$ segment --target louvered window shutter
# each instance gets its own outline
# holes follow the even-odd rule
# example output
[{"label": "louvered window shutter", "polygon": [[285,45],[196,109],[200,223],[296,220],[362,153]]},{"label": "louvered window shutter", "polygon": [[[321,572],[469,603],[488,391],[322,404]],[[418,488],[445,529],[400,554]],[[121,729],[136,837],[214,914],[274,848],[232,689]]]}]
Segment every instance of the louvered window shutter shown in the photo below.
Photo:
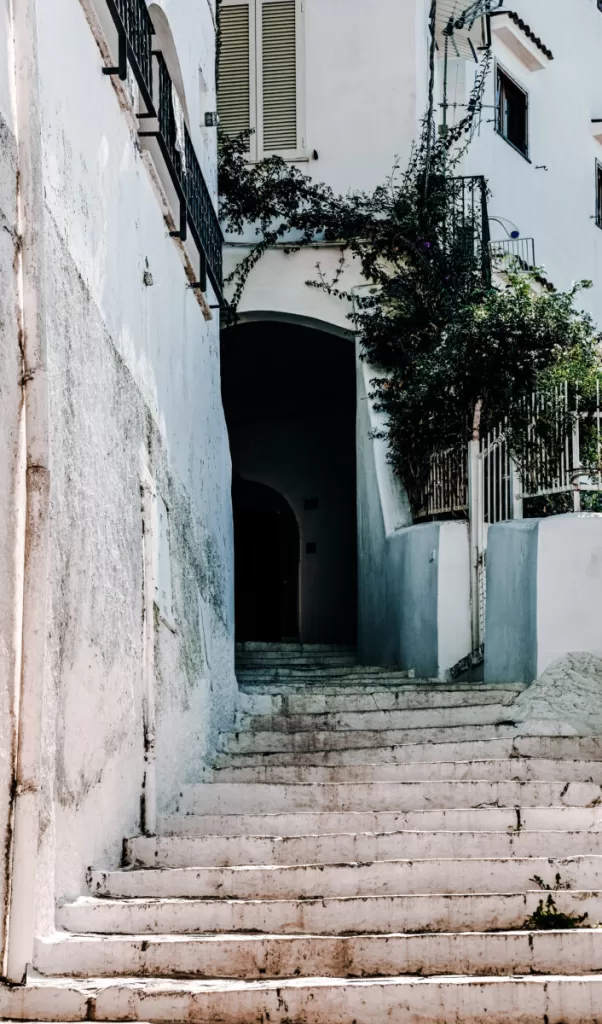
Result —
[{"label": "louvered window shutter", "polygon": [[260,22],[258,29],[261,45],[260,92],[262,139],[262,148],[265,153],[295,151],[298,147],[297,102],[297,0],[262,0],[259,6]]},{"label": "louvered window shutter", "polygon": [[220,5],[220,48],[218,70],[218,113],[222,130],[230,136],[254,126],[254,119],[251,114],[251,101],[252,97],[251,80],[252,65],[251,42],[255,35],[254,14],[254,3],[252,6],[247,2]]}]

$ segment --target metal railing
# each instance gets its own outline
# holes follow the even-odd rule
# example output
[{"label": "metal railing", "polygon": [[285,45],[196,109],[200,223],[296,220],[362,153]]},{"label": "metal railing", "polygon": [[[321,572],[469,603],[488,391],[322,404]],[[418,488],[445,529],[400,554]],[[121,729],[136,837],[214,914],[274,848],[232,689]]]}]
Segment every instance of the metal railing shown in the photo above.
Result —
[{"label": "metal railing", "polygon": [[139,136],[156,138],[177,196],[179,205],[179,223],[174,235],[185,241],[188,225],[199,253],[200,265],[199,281],[193,285],[206,292],[208,276],[220,303],[222,302],[222,281],[223,275],[222,256],[223,234],[189,132],[184,122],[179,99],[163,54],[151,47],[154,30],[145,0],[106,0],[117,29],[119,45],[119,62],[117,67],[103,69],[108,74],[118,74],[121,79],[127,78],[127,62],[131,66],[138,85],[145,108],[138,116],[147,122],[147,127],[139,132]]},{"label": "metal railing", "polygon": [[458,259],[465,257],[471,260],[478,260],[484,281],[489,282],[491,278],[490,247],[490,233],[487,203],[487,184],[483,175],[454,177],[447,180],[447,208],[448,212],[446,226],[448,244]]},{"label": "metal railing", "polygon": [[106,0],[110,12],[118,32],[119,54],[118,65],[113,68],[104,68],[104,74],[118,74],[123,81],[127,78],[127,65],[129,61],[149,114],[154,114],[153,93],[152,38],[155,32],[146,3],[142,0]]},{"label": "metal railing", "polygon": [[489,246],[492,263],[496,265],[514,261],[520,269],[528,270],[536,267],[535,254],[535,244],[533,238],[519,238],[490,241]]}]

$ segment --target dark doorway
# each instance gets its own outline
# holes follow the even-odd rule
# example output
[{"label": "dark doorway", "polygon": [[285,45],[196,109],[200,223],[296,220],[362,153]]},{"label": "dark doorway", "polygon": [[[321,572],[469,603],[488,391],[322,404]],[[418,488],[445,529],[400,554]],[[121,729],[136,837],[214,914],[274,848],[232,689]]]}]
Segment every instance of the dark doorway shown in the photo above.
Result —
[{"label": "dark doorway", "polygon": [[228,327],[222,334],[222,392],[229,433],[234,478],[235,546],[236,635],[239,640],[275,640],[297,636],[301,642],[354,644],[356,631],[357,565],[355,411],[356,404],[355,353],[354,341],[311,328],[273,321],[261,321]]},{"label": "dark doorway", "polygon": [[235,600],[237,639],[241,641],[293,641],[299,638],[298,600],[300,539],[297,521],[292,510],[284,498],[272,488],[255,482],[247,481],[235,474],[233,481],[233,498],[235,561]]}]

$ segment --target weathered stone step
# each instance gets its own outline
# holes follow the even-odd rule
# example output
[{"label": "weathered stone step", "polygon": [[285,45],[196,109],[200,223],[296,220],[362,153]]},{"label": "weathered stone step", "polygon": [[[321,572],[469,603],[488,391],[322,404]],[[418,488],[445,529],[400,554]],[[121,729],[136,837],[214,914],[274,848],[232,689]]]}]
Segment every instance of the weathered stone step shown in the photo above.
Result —
[{"label": "weathered stone step", "polygon": [[579,806],[586,807],[602,800],[602,788],[598,783],[580,782],[531,782],[468,780],[458,781],[431,781],[317,784],[319,783],[285,785],[254,783],[224,783],[200,784],[187,787],[180,798],[179,811],[194,813],[270,813],[297,811],[418,810],[423,808],[470,807],[489,805],[512,807]]},{"label": "weathered stone step", "polygon": [[206,783],[277,783],[281,784],[340,783],[363,783],[381,781],[461,780],[487,780],[554,781],[560,777],[565,781],[594,781],[602,784],[602,762],[582,761],[563,761],[560,765],[557,760],[533,758],[501,758],[502,759],[434,762],[372,763],[338,766],[271,766],[229,767],[204,770],[202,781]]},{"label": "weathered stone step", "polygon": [[273,837],[242,836],[238,837],[189,837],[183,836],[135,837],[125,842],[125,862],[127,866],[160,868],[206,866],[283,865],[318,863],[362,862],[402,858],[481,857],[521,857],[538,856],[559,857],[583,854],[602,854],[602,831],[522,831],[514,833],[459,831],[338,834],[327,836]]},{"label": "weathered stone step", "polygon": [[[341,897],[299,900],[290,899],[260,900],[131,899],[125,900],[85,897],[58,909],[57,926],[73,933],[122,934],[273,933],[346,934],[437,931],[476,931],[521,929],[547,895],[538,888],[522,893],[514,893]],[[557,911],[576,918],[587,913],[590,924],[602,921],[602,892],[559,891],[553,894]]]},{"label": "weathered stone step", "polygon": [[510,723],[512,709],[505,709],[504,721],[509,720],[508,724],[480,724],[439,727],[408,728],[393,730],[351,730],[342,732],[307,731],[296,733],[263,732],[259,733],[242,732],[221,734],[220,741],[220,751],[232,753],[252,753],[285,751],[308,752],[327,750],[347,750],[357,748],[397,746],[405,743],[424,744],[431,742],[471,742],[482,739],[515,738],[516,726]]},{"label": "weathered stone step", "polygon": [[291,652],[311,653],[334,652],[355,653],[355,647],[346,644],[320,643],[304,643],[300,641],[279,642],[263,641],[238,641],[235,646],[236,654],[246,653],[259,655],[263,653],[280,653],[285,654]]},{"label": "weathered stone step", "polygon": [[598,890],[602,884],[602,857],[589,855],[565,858],[488,858],[401,860],[327,865],[219,867],[93,871],[90,876],[90,891],[95,896],[176,898],[197,897],[240,899],[285,898],[315,898],[328,896],[395,895],[402,893],[449,893],[524,892],[533,888],[533,880],[537,875],[548,885],[554,885],[558,873],[563,883],[571,888]]},{"label": "weathered stone step", "polygon": [[213,761],[216,767],[244,767],[258,765],[298,766],[347,765],[371,763],[379,764],[441,761],[468,761],[477,759],[524,758],[534,757],[550,759],[602,760],[602,745],[596,737],[511,737],[506,738],[453,742],[406,743],[395,746],[375,747],[305,752],[297,751],[230,753],[218,753]]},{"label": "weathered stone step", "polygon": [[[241,691],[238,696],[238,709],[241,714],[254,716],[277,715],[312,715],[319,716],[336,713],[347,714],[361,712],[416,710],[435,708],[479,706],[494,704],[509,705],[515,700],[519,689],[496,686],[469,686],[457,687],[441,686],[429,689],[409,683],[402,688],[377,689],[372,687],[345,693],[339,691],[314,693],[305,691],[301,693],[252,693]],[[264,727],[260,720],[259,727]]]},{"label": "weathered stone step", "polygon": [[[281,687],[284,682],[288,685],[306,686],[311,682],[318,687],[336,682],[340,686],[347,682],[353,686],[364,683],[373,685],[376,679],[379,685],[395,685],[410,678],[417,680],[406,671],[397,669],[389,670],[377,667],[369,667],[357,665],[317,667],[313,664],[303,669],[282,666],[276,661],[272,664],[241,669],[242,681],[247,685],[277,683]],[[430,680],[422,681],[431,684]]]},{"label": "weathered stone step", "polygon": [[574,975],[597,972],[602,961],[602,929],[580,928],[571,933],[554,931],[480,932],[331,936],[312,935],[146,936],[85,936],[59,935],[36,943],[34,966],[42,975],[60,974],[81,977],[114,977],[116,964],[125,976],[161,977],[178,976],[247,979],[306,977],[362,977],[412,975],[432,976],[450,974],[492,975],[564,973]]},{"label": "weathered stone step", "polygon": [[351,731],[399,730],[456,726],[497,724],[512,717],[511,705],[516,698],[513,693],[506,702],[464,704],[416,709],[400,710],[377,710],[362,712],[346,712],[300,715],[295,714],[269,715],[250,715],[240,712],[236,714],[233,729],[235,733],[246,731],[256,734],[262,734],[267,731],[278,733],[298,733],[317,730],[324,732]]},{"label": "weathered stone step", "polygon": [[250,836],[298,836],[343,833],[394,832],[403,830],[418,831],[498,831],[585,830],[602,828],[602,807],[555,807],[515,808],[488,806],[477,808],[456,808],[406,811],[322,812],[316,811],[261,814],[177,814],[160,819],[160,829],[163,834],[187,835]]},{"label": "weathered stone step", "polygon": [[[139,981],[90,979],[86,981],[35,979],[24,990],[0,989],[0,1013],[7,1019],[90,1021],[135,1021],[153,1024],[217,1024],[291,1024],[379,1024],[382,1020],[390,1024],[519,1024],[594,1024],[599,1020],[602,1001],[602,974],[576,976],[484,977],[423,978],[405,977],[364,979],[320,978],[248,982],[234,981],[154,981],[142,985]],[[570,943],[573,932],[564,940]]]}]

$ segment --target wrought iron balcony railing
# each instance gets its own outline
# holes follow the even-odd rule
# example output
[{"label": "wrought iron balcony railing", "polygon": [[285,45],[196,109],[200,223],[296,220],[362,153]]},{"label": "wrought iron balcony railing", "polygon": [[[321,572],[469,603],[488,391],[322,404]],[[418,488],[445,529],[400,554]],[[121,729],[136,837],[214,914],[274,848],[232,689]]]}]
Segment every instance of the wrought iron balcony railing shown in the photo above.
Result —
[{"label": "wrought iron balcony railing", "polygon": [[489,245],[490,236],[487,203],[487,185],[484,176],[460,176],[451,178],[447,181],[447,207],[448,211],[447,228],[449,244],[456,257],[461,260],[462,255],[478,262],[483,279],[488,284],[491,279],[491,267]]},{"label": "wrought iron balcony railing", "polygon": [[490,250],[492,261],[497,264],[504,260],[516,261],[520,269],[527,270],[536,268],[534,239],[520,237],[491,241],[490,244]]},{"label": "wrought iron balcony railing", "polygon": [[182,118],[177,117],[180,103],[163,54],[152,46],[154,30],[145,0],[105,0],[117,29],[119,44],[119,62],[117,67],[104,69],[106,74],[117,74],[124,80],[127,76],[128,61],[137,81],[145,108],[138,116],[147,122],[147,128],[139,132],[140,136],[156,138],[179,202],[179,222],[176,234],[182,240],[186,240],[189,225],[200,259],[200,279],[196,286],[205,292],[208,276],[220,303],[222,302],[222,253],[223,237],[219,223],[191,138]]}]

